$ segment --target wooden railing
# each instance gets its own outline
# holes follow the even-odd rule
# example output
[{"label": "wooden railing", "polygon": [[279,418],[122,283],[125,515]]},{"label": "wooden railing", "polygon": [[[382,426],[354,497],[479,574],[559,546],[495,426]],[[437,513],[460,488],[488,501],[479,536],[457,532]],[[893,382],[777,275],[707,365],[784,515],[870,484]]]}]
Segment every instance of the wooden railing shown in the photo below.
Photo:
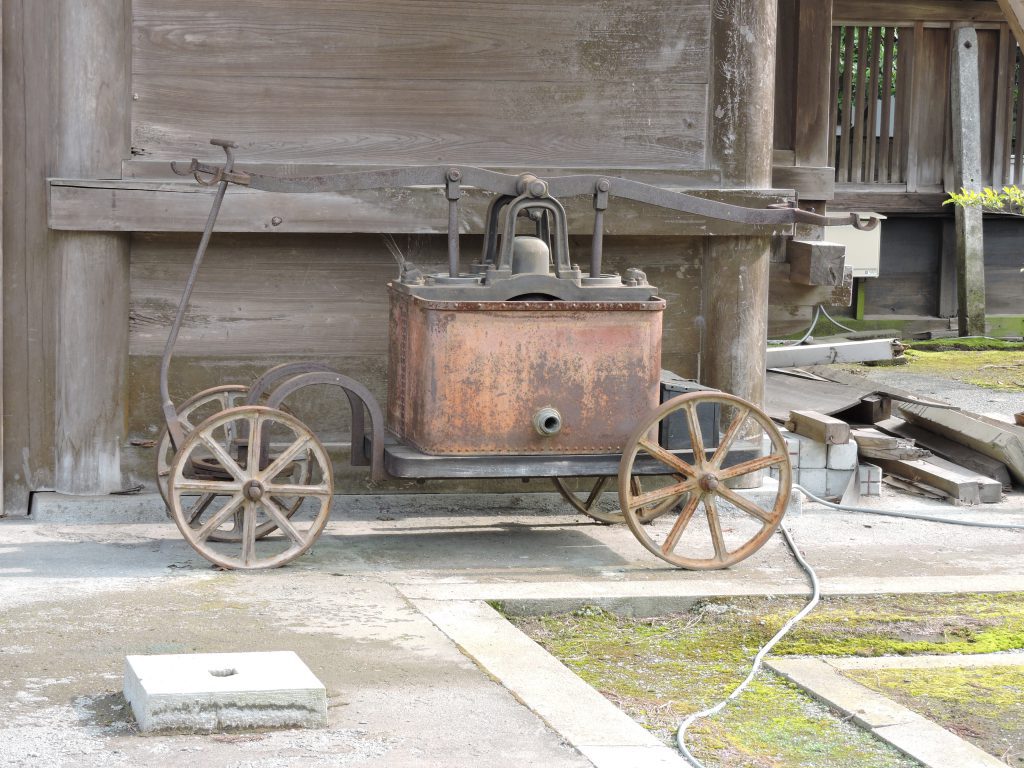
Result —
[{"label": "wooden railing", "polygon": [[993,186],[1000,187],[1006,184],[1024,185],[1024,163],[1021,158],[1024,153],[1024,57],[1019,47],[1012,46],[1004,62],[1005,74],[1002,79],[999,107],[997,114],[998,123],[994,151],[993,174]]},{"label": "wooden railing", "polygon": [[[913,25],[869,26],[840,25],[833,27],[831,111],[834,128],[829,152],[835,163],[837,184],[903,186],[908,192],[949,190],[952,182],[952,159],[950,107],[950,39],[952,28],[918,23]],[[985,185],[1024,184],[1024,62],[1007,24],[979,27],[979,75],[981,99],[980,137]]]},{"label": "wooden railing", "polygon": [[832,46],[832,107],[836,129],[832,136],[832,156],[836,158],[837,183],[890,183],[906,181],[907,92],[910,68],[906,66],[907,47],[904,43],[909,28],[887,27],[834,27]]}]

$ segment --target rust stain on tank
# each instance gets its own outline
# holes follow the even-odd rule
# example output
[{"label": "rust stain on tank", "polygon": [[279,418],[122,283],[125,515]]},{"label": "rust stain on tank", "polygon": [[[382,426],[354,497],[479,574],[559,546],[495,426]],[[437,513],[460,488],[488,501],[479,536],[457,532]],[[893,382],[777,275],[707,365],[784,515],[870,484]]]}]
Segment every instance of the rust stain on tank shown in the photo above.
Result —
[{"label": "rust stain on tank", "polygon": [[[392,328],[389,367],[388,426],[398,437],[425,452],[439,455],[574,454],[618,452],[641,417],[657,404],[660,375],[662,314],[666,303],[660,299],[638,302],[511,301],[507,302],[469,302],[431,301],[392,290]],[[558,432],[545,436],[533,422],[537,412],[554,408],[561,420]]]}]

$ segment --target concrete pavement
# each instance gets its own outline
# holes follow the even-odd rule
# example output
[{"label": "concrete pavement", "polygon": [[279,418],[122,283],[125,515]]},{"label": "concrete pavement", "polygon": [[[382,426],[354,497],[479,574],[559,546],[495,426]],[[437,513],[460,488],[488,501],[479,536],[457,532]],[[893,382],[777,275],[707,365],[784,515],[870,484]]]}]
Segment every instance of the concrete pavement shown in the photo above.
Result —
[{"label": "concrete pavement", "polygon": [[[499,640],[504,631],[475,601],[498,600],[517,610],[546,610],[590,603],[639,612],[662,613],[708,595],[806,593],[805,580],[777,535],[753,557],[726,572],[690,573],[670,569],[643,550],[624,526],[598,526],[558,505],[552,494],[511,496],[339,497],[328,529],[312,552],[282,570],[253,573],[221,573],[190,550],[170,523],[96,524],[0,519],[0,766],[159,766],[560,766],[673,764],[663,753],[639,753],[645,734],[624,724],[611,743],[592,744],[595,735],[573,732],[548,705],[566,689],[540,683],[556,674],[537,662],[535,681],[503,657],[543,652],[521,639]],[[295,650],[328,687],[329,729],[245,734],[139,736],[119,696],[124,655],[133,654]],[[822,510],[810,504],[786,521],[827,592],[1024,590],[1024,532],[972,529]],[[887,496],[877,503],[962,517],[1024,523],[1024,501],[1019,494],[998,505],[964,508]],[[574,701],[580,718],[600,723],[615,717],[600,702]]]}]

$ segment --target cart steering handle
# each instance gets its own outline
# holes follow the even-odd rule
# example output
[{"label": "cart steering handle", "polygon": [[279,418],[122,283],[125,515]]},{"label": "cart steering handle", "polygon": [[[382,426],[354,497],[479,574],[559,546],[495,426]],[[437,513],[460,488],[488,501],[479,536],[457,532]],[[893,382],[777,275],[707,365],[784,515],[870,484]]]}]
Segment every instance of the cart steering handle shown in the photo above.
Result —
[{"label": "cart steering handle", "polygon": [[[230,179],[233,174],[234,158],[233,149],[237,148],[237,144],[231,140],[211,139],[211,144],[222,148],[226,156],[224,166],[209,170],[193,159],[187,171],[180,171],[172,162],[172,170],[180,175],[192,174],[198,183],[204,186],[218,186],[202,237],[165,346],[161,363],[160,376],[161,405],[171,441],[176,451],[184,441],[184,434],[176,408],[169,394],[169,370],[171,358],[197,277],[199,269],[204,258]],[[209,180],[202,178],[202,174],[209,174]]]}]

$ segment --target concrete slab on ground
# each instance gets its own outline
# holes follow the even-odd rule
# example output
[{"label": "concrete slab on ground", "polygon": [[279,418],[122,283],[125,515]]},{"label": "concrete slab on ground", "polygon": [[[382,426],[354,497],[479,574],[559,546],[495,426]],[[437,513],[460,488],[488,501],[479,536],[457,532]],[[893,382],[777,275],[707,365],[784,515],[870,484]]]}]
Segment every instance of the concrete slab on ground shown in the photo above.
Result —
[{"label": "concrete slab on ground", "polygon": [[272,652],[129,655],[125,659],[124,695],[133,712],[140,731],[177,730],[192,732],[211,732],[216,730],[295,727],[321,728],[327,726],[327,707],[326,688],[293,651]]}]

